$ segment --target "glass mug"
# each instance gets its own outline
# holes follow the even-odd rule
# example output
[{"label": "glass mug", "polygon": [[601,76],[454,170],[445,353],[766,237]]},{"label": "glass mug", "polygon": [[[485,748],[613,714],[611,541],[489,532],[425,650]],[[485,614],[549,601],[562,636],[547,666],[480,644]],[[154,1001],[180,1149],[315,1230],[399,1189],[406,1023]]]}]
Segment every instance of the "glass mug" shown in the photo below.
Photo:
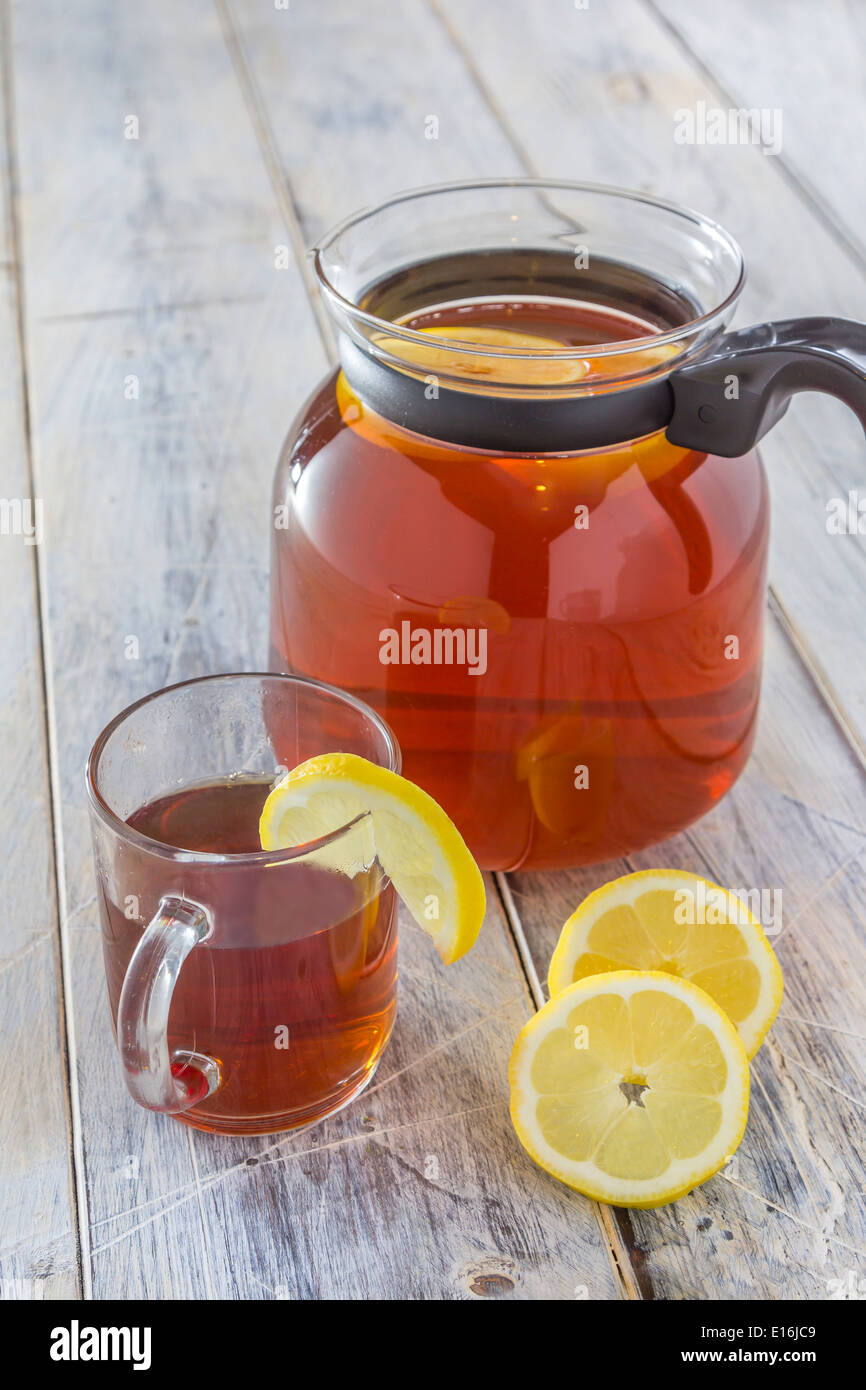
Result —
[{"label": "glass mug", "polygon": [[753,742],[759,695],[768,539],[768,494],[755,443],[783,412],[793,391],[816,388],[840,396],[866,420],[866,329],[844,320],[809,318],[725,333],[745,278],[740,248],[721,227],[696,213],[638,193],[587,185],[511,180],[439,187],[402,195],[342,223],[315,250],[316,273],[338,332],[340,363],[303,406],[278,463],[273,498],[271,667],[327,680],[362,697],[386,718],[400,741],[405,773],[445,806],[483,869],[561,868],[629,854],[677,832],[713,807],[741,773]]},{"label": "glass mug", "polygon": [[[390,1035],[396,1010],[397,932],[394,891],[376,861],[369,815],[365,814],[325,838],[281,851],[261,851],[257,823],[267,792],[282,772],[319,753],[351,751],[393,771],[400,769],[399,747],[382,719],[353,697],[315,682],[279,675],[238,673],[188,681],[150,695],[119,714],[97,738],[88,762],[87,781],[109,1003],[127,1086],[136,1102],[201,1129],[233,1134],[277,1132],[310,1124],[350,1102],[370,1081]],[[344,852],[366,868],[351,878],[335,868]]]}]

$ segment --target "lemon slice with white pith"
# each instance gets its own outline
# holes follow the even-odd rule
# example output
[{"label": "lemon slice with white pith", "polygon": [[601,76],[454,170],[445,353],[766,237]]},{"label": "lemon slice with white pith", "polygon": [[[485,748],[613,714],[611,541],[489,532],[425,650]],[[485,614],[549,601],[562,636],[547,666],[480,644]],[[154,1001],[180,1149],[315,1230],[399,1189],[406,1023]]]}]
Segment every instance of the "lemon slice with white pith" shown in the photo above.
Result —
[{"label": "lemon slice with white pith", "polygon": [[[456,325],[444,327],[425,327],[415,331],[429,335],[433,340],[428,344],[389,335],[377,336],[376,346],[398,359],[431,372],[439,370],[488,381],[528,385],[551,385],[577,382],[587,375],[590,366],[583,358],[567,355],[567,346],[559,341],[539,335],[485,326]],[[461,353],[456,344],[463,343],[483,351]],[[448,340],[440,346],[435,341],[436,337]],[[537,358],[519,355],[537,353]]]},{"label": "lemon slice with white pith", "polygon": [[749,1066],[744,1048],[732,1024],[708,995],[689,982],[656,972],[621,971],[582,979],[548,1002],[523,1028],[514,1046],[509,1069],[512,1120],[523,1147],[540,1166],[571,1187],[600,1202],[631,1207],[656,1207],[678,1199],[719,1170],[739,1146],[748,1116]]},{"label": "lemon slice with white pith", "polygon": [[[268,851],[307,843],[351,824],[367,812],[372,823],[372,849],[416,922],[431,936],[444,962],[451,964],[475,944],[485,913],[485,893],[482,875],[458,831],[443,809],[425,791],[406,779],[355,754],[337,753],[312,758],[287,774],[273,789],[264,804],[259,827],[261,846]],[[318,861],[352,876],[369,866],[364,837],[348,832],[315,854]]]},{"label": "lemon slice with white pith", "polygon": [[551,997],[584,977],[622,969],[662,971],[691,981],[709,994],[735,1024],[749,1058],[757,1052],[780,1007],[783,991],[782,970],[759,922],[735,894],[694,874],[673,870],[648,870],[622,876],[589,895],[564,925],[550,964],[548,983]]}]

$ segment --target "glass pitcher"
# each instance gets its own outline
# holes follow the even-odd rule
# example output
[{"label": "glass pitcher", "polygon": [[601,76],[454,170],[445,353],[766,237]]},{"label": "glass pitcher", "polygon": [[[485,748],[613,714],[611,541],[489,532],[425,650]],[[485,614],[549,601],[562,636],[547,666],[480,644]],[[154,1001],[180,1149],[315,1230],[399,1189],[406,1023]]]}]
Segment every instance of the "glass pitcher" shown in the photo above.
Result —
[{"label": "glass pitcher", "polygon": [[405,194],[349,219],[325,238],[314,254],[319,283],[338,332],[340,363],[302,408],[278,462],[273,503],[271,666],[333,683],[366,700],[394,727],[405,772],[445,806],[484,869],[562,868],[626,854],[670,836],[712,808],[740,775],[753,742],[759,696],[768,535],[768,491],[755,444],[802,388],[835,393],[866,419],[863,326],[842,320],[802,319],[725,332],[745,280],[742,254],[731,236],[706,217],[645,195],[591,185],[516,180],[442,186]]}]

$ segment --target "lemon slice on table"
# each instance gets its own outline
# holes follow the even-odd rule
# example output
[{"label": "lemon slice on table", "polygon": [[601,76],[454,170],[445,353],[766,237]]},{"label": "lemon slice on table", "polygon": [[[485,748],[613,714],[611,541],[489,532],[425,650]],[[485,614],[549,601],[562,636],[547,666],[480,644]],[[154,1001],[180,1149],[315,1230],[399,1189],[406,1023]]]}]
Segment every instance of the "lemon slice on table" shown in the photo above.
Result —
[{"label": "lemon slice on table", "polygon": [[581,980],[551,1000],[524,1026],[515,1043],[509,1067],[512,1121],[522,1145],[539,1165],[569,1186],[600,1202],[631,1207],[656,1207],[678,1199],[721,1168],[740,1143],[748,1116],[749,1070],[747,1055],[731,1022],[707,994],[688,982],[657,972],[620,971]]},{"label": "lemon slice on table", "polygon": [[579,979],[605,972],[627,969],[660,971],[684,978],[703,989],[734,1023],[750,1059],[757,1052],[780,1007],[783,991],[782,970],[759,922],[735,894],[696,875],[676,870],[647,870],[620,877],[589,895],[564,925],[550,964],[548,986],[552,997]]},{"label": "lemon slice on table", "polygon": [[[567,355],[568,347],[558,340],[534,334],[483,326],[460,325],[443,327],[424,327],[417,331],[429,335],[430,345],[389,335],[381,335],[375,339],[376,345],[405,362],[432,371],[439,369],[476,377],[480,380],[529,385],[567,384],[581,380],[589,371],[588,363],[582,358]],[[448,339],[450,343],[464,343],[481,351],[464,353],[447,343],[437,344],[436,338]],[[564,354],[558,357],[550,357],[551,353]],[[520,354],[539,354],[536,358]],[[489,355],[482,354],[485,348],[489,350]]]},{"label": "lemon slice on table", "polygon": [[[370,813],[373,846],[378,860],[417,923],[431,936],[444,962],[451,963],[465,954],[476,941],[485,913],[485,893],[482,875],[454,823],[431,797],[412,782],[355,754],[337,753],[315,757],[293,769],[273,788],[264,804],[259,825],[260,840],[265,851],[301,845],[346,826],[365,813]],[[316,854],[317,861],[353,876],[369,866],[362,838],[348,833]]]}]

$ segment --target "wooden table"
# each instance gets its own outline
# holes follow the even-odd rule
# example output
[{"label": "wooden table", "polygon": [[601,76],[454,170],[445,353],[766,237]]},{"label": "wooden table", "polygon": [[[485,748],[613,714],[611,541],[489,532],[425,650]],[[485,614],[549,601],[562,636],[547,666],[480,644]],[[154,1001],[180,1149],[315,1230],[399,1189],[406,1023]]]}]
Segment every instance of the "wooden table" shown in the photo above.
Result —
[{"label": "wooden table", "polygon": [[[44,539],[0,535],[2,843],[2,1277],[18,1296],[151,1298],[826,1298],[866,1294],[866,1183],[863,1166],[866,653],[864,536],[828,533],[827,502],[866,488],[866,448],[856,421],[835,401],[800,397],[764,446],[775,510],[764,695],[758,745],[743,780],[711,816],[662,849],[580,872],[491,880],[489,919],[476,952],[446,972],[414,929],[402,933],[400,1021],[376,1081],[360,1103],[311,1132],[243,1141],[204,1135],[136,1108],[122,1085],[106,1005],[82,773],[88,747],[105,720],[140,694],[195,674],[260,667],[266,658],[268,493],[277,451],[293,414],[334,351],[303,252],[331,222],[402,187],[464,177],[536,173],[644,188],[699,207],[728,226],[745,247],[752,272],[739,322],[814,312],[865,318],[862,156],[864,11],[839,0],[726,0],[590,0],[416,0],[358,5],[347,0],[229,0],[4,4],[2,294],[0,327],[3,497],[43,499]],[[645,1214],[597,1207],[539,1171],[519,1148],[507,1118],[506,1062],[514,1034],[545,995],[541,984],[560,923],[589,889],[630,868],[662,864],[692,868],[721,882],[783,890],[783,930],[775,940],[787,981],[782,1012],[753,1067],[753,1100],[746,1140],[728,1169],[678,1204]],[[673,113],[698,103],[783,110],[783,150],[676,144]]]}]

